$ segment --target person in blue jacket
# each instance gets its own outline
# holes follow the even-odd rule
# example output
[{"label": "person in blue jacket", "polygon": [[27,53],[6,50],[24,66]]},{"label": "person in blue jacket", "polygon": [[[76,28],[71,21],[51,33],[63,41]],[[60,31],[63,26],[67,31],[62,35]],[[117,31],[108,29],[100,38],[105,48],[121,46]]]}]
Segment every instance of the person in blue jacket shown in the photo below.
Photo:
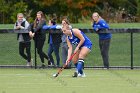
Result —
[{"label": "person in blue jacket", "polygon": [[111,33],[105,33],[104,32],[103,33],[104,29],[109,29],[109,26],[105,20],[101,18],[99,14],[96,12],[95,11],[92,15],[93,23],[92,28],[93,26],[94,31],[96,31],[99,36],[99,45],[102,57],[104,66],[105,68],[109,69],[109,48],[112,35]]},{"label": "person in blue jacket", "polygon": [[[55,19],[50,19],[48,25],[43,26],[43,29],[47,29],[45,30],[50,29],[48,39],[49,46],[48,49],[48,53],[47,53],[50,59],[51,64],[50,62],[49,65],[50,66],[54,66],[59,67],[60,65],[60,60],[59,51],[60,45],[62,41],[61,39],[62,33],[63,32],[53,33],[55,30],[55,29],[59,29],[61,27],[57,25]],[[55,54],[57,63],[56,64],[55,66],[54,60],[52,55],[53,51]]]},{"label": "person in blue jacket", "polygon": [[62,30],[65,35],[67,35],[68,52],[67,60],[69,59],[72,53],[73,48],[72,45],[76,45],[76,47],[74,51],[74,53],[76,53],[73,58],[72,61],[75,65],[76,67],[76,73],[75,71],[73,77],[85,77],[85,75],[83,71],[84,61],[84,60],[91,50],[92,46],[92,43],[88,37],[80,30],[76,28],[70,28],[70,24],[68,20],[67,19],[63,19],[62,22]]},{"label": "person in blue jacket", "polygon": [[[68,49],[67,40],[66,41],[67,37],[65,34],[60,34],[62,35],[61,38],[62,42],[61,47],[62,54],[61,58],[62,56],[62,60],[63,66],[66,62],[68,53]],[[54,30],[58,29],[60,29],[58,30],[62,29],[62,25],[56,25],[56,23],[52,21],[53,22],[49,22],[54,24],[50,25],[47,25],[43,26],[43,29],[48,30],[48,29],[56,31]],[[71,64],[72,66],[71,61],[65,69],[71,68]],[[55,35],[54,39],[55,38],[55,41],[59,41],[57,40],[56,39],[57,39]],[[69,27],[72,28],[72,26]],[[51,20],[50,19],[50,21],[51,21]],[[59,39],[60,41],[60,38]],[[53,64],[53,63],[52,62],[52,64]]]}]

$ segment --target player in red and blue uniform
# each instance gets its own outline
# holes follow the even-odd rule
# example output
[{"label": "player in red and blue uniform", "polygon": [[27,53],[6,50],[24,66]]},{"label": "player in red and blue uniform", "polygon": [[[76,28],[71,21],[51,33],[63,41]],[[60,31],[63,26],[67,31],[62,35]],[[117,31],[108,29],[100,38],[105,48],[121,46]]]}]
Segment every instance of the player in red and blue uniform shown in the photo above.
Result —
[{"label": "player in red and blue uniform", "polygon": [[75,72],[74,73],[73,77],[77,77],[77,76],[81,77],[85,77],[85,75],[83,71],[84,60],[85,58],[91,50],[92,46],[92,42],[90,40],[83,32],[78,29],[74,28],[75,29],[71,29],[69,25],[70,25],[68,20],[67,19],[63,19],[62,22],[62,30],[65,35],[67,35],[68,52],[68,56],[67,59],[69,59],[72,53],[73,48],[72,45],[76,45],[76,47],[74,51],[74,53],[76,53],[72,60],[76,67],[77,71]]}]

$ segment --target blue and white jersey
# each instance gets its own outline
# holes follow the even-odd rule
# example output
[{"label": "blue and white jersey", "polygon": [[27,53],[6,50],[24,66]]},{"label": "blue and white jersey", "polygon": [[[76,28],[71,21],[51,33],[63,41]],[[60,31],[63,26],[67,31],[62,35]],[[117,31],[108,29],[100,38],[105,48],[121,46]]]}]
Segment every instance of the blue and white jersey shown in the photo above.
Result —
[{"label": "blue and white jersey", "polygon": [[[88,37],[81,31],[81,33],[83,36],[85,40],[84,42],[80,47],[80,48],[84,46],[90,49],[92,48],[92,43]],[[72,43],[70,44],[77,45],[78,45],[80,41],[80,39],[74,35],[73,31],[71,29],[72,35],[72,37],[68,36],[68,40]]]}]

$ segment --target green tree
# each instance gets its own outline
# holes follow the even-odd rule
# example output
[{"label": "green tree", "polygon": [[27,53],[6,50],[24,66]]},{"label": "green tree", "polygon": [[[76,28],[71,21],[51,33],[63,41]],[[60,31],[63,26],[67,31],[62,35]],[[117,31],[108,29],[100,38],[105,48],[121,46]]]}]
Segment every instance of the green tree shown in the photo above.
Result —
[{"label": "green tree", "polygon": [[17,13],[25,13],[27,11],[28,5],[24,2],[23,1],[15,3],[12,7],[13,10],[11,10],[11,19],[14,23],[16,21],[17,17],[17,15],[16,17]]},{"label": "green tree", "polygon": [[71,19],[72,22],[78,22],[78,19],[81,18],[83,17],[81,16],[88,17],[86,16],[90,15],[91,11],[90,9],[94,7],[96,3],[95,0],[42,0],[42,4],[47,7],[45,8],[49,10],[48,12],[52,14],[55,13],[56,13],[59,18],[61,15],[66,16],[70,17],[68,18]]},{"label": "green tree", "polygon": [[0,2],[0,11],[1,19],[0,23],[4,23],[3,24],[7,22],[7,18],[6,20],[7,17],[6,16],[8,13],[10,6],[10,4],[4,0],[0,0],[1,4]]},{"label": "green tree", "polygon": [[140,18],[140,0],[137,0],[137,5],[138,3],[137,10],[137,14]]}]

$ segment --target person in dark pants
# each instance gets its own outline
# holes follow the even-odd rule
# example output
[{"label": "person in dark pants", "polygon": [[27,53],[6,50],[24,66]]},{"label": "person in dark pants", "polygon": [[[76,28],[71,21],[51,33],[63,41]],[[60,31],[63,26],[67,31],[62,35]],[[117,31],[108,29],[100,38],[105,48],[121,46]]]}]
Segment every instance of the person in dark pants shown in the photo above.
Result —
[{"label": "person in dark pants", "polygon": [[50,20],[49,21],[49,26],[47,26],[47,25],[42,28],[45,29],[50,29],[49,33],[49,37],[48,41],[49,45],[48,51],[48,55],[52,64],[52,67],[54,65],[55,66],[54,60],[52,55],[53,51],[55,53],[57,64],[56,62],[56,67],[59,67],[60,65],[60,61],[59,50],[61,42],[62,42],[61,37],[62,33],[53,33],[57,27],[55,20],[56,19],[52,19]]},{"label": "person in dark pants", "polygon": [[[27,66],[32,66],[31,57],[31,51],[30,53],[31,43],[29,33],[18,33],[17,38],[19,42],[19,53],[26,61],[27,59]],[[14,29],[17,30],[21,30],[25,31],[28,30],[29,24],[24,17],[25,16],[21,13],[18,13],[17,16],[17,21],[14,26]],[[26,55],[24,52],[25,48],[26,50]]]},{"label": "person in dark pants", "polygon": [[99,33],[105,30],[103,29],[109,29],[109,26],[104,19],[101,18],[97,12],[96,12],[94,13],[93,13],[92,17],[93,21],[93,25],[92,26],[95,32],[96,31],[98,33],[99,37],[99,45],[102,57],[103,61],[104,67],[105,68],[109,69],[109,49],[111,38],[112,37],[111,33]]},{"label": "person in dark pants", "polygon": [[[65,64],[67,59],[68,54],[68,50],[67,39],[67,35],[63,34],[61,40],[62,38],[62,47],[61,45],[62,49],[62,60],[63,64]],[[66,68],[66,69],[70,69],[72,64],[72,62],[70,62]],[[72,30],[72,26],[69,25],[69,26]]]},{"label": "person in dark pants", "polygon": [[[65,64],[67,59],[68,53],[68,48],[67,41],[67,37],[64,33],[62,36],[62,60],[63,64]],[[67,68],[71,68],[71,61],[70,64],[68,64]]]},{"label": "person in dark pants", "polygon": [[45,43],[46,37],[46,33],[42,28],[45,24],[46,26],[46,20],[45,16],[42,11],[38,11],[40,12],[37,12],[37,15],[35,20],[33,24],[31,24],[30,31],[29,33],[31,37],[35,37],[32,39],[34,39],[36,48],[37,48],[37,51],[40,57],[42,64],[40,68],[45,68],[44,58],[46,58],[48,61],[48,65],[50,63],[50,59],[49,59],[48,55],[46,55],[43,51],[44,41]]}]

